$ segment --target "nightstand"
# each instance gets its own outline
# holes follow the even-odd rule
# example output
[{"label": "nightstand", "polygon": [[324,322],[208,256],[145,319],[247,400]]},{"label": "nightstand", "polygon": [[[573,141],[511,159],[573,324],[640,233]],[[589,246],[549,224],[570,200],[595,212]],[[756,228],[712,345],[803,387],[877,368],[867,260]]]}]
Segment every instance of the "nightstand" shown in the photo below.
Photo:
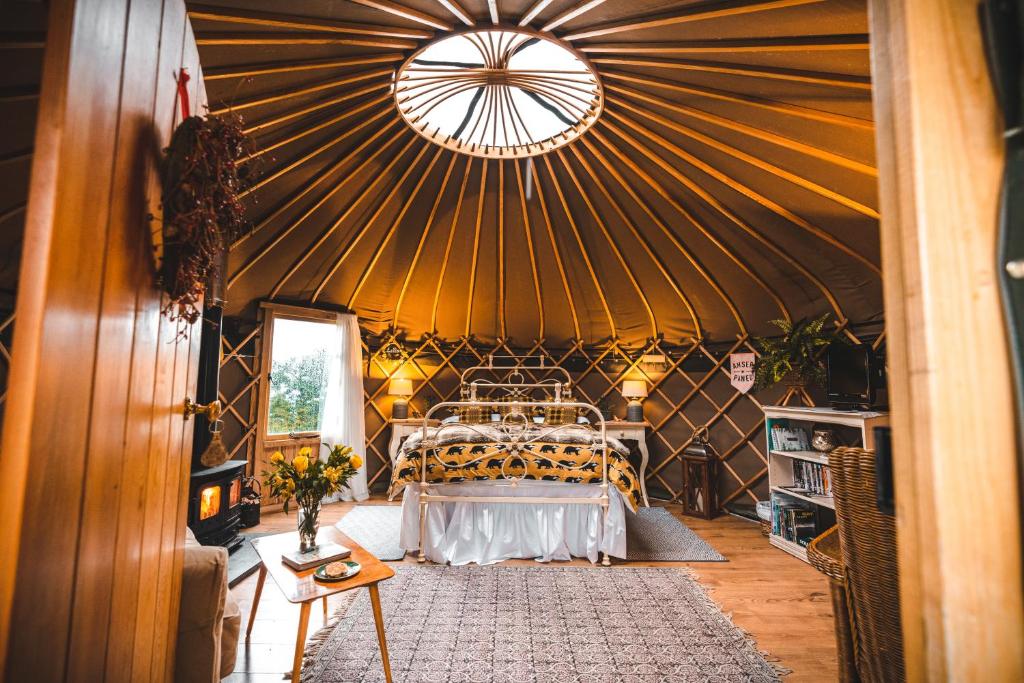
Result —
[{"label": "nightstand", "polygon": [[605,421],[606,436],[623,441],[635,441],[641,456],[641,460],[639,472],[639,483],[645,506],[649,507],[649,502],[646,490],[645,478],[649,459],[646,437],[646,431],[651,425],[647,422],[635,422],[615,420]]},{"label": "nightstand", "polygon": [[[391,437],[389,443],[389,454],[392,466],[396,465],[399,450],[404,439],[423,427],[423,418],[408,418],[406,419],[394,419],[390,420],[391,428]],[[428,426],[435,427],[439,425],[441,421],[432,419],[428,421]]]}]

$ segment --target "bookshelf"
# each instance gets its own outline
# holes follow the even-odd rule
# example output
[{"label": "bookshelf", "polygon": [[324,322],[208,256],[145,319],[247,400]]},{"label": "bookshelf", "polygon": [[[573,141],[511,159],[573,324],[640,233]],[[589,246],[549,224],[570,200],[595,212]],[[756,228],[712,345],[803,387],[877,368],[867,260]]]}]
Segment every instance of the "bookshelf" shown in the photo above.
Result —
[{"label": "bookshelf", "polygon": [[888,412],[840,410],[824,407],[764,406],[770,495],[772,502],[772,528],[768,539],[772,545],[807,562],[806,542],[835,524],[834,501],[831,495],[823,495],[810,490],[791,490],[803,477],[808,489],[815,488],[822,491],[828,488],[828,454],[812,450],[782,450],[773,443],[772,432],[774,427],[805,431],[809,441],[815,427],[833,429],[841,445],[860,446],[870,449],[874,447],[873,427],[889,425]]}]

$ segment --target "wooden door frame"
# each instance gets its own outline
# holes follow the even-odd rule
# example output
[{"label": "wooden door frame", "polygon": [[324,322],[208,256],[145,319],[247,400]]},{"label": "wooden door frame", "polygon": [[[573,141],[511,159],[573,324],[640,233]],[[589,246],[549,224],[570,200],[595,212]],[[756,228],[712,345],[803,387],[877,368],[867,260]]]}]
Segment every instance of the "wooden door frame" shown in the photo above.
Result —
[{"label": "wooden door frame", "polygon": [[889,356],[902,616],[908,681],[969,681],[1024,680],[1024,602],[1022,598],[1020,500],[1012,375],[997,278],[997,211],[1003,152],[998,117],[982,51],[976,0],[870,0],[872,63],[879,170],[882,255]]},{"label": "wooden door frame", "polygon": [[[160,317],[162,300],[150,270],[147,213],[158,213],[157,154],[169,139],[177,114],[175,77],[184,66],[191,70],[190,98],[201,111],[206,102],[195,39],[182,0],[77,0],[50,4],[16,305],[17,317],[0,454],[5,486],[5,522],[0,532],[0,677],[80,680],[123,679],[130,670],[139,680],[169,680],[172,674],[182,568],[191,426],[182,420],[181,400],[193,394],[201,328],[192,325],[186,342],[175,338],[176,324]],[[55,493],[39,491],[48,476],[70,472]],[[148,427],[160,422],[164,429],[150,441]],[[55,511],[40,515],[39,499]],[[148,591],[137,589],[144,573]],[[88,242],[87,254],[74,248]]]},{"label": "wooden door frame", "polygon": [[[10,633],[10,619],[14,596],[30,458],[32,426],[34,420],[47,297],[51,245],[54,239],[58,184],[52,170],[58,166],[62,143],[60,122],[64,100],[52,97],[40,97],[37,118],[39,122],[54,121],[58,124],[48,129],[41,124],[35,135],[31,176],[44,181],[30,183],[19,274],[19,289],[15,306],[17,326],[12,345],[12,360],[8,380],[8,395],[0,440],[0,461],[3,465],[5,482],[5,524],[0,527],[0,672],[5,662]],[[47,41],[40,93],[62,92],[68,66],[74,3],[53,3],[49,9]]]}]

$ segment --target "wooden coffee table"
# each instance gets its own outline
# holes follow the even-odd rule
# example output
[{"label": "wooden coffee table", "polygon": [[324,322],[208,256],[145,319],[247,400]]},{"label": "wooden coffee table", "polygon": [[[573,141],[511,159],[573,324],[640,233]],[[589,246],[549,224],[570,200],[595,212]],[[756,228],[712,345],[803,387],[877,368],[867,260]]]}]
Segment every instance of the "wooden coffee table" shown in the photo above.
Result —
[{"label": "wooden coffee table", "polygon": [[378,583],[396,575],[392,569],[335,528],[331,527],[319,530],[318,541],[338,543],[352,549],[351,558],[363,567],[358,574],[344,581],[330,583],[317,581],[313,575],[315,568],[296,573],[281,561],[282,554],[293,551],[299,547],[298,532],[291,532],[258,538],[251,541],[261,560],[257,585],[246,631],[246,642],[252,630],[265,578],[269,572],[288,601],[301,605],[291,681],[299,681],[311,606],[314,601],[323,599],[326,618],[327,596],[366,586],[369,592],[386,681],[390,683],[391,674],[378,588]]}]

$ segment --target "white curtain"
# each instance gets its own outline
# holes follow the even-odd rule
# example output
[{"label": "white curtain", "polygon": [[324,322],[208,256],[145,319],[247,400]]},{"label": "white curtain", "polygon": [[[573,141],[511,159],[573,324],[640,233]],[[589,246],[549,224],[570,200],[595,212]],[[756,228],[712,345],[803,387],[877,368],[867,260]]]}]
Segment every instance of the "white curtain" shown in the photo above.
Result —
[{"label": "white curtain", "polygon": [[321,424],[321,441],[329,445],[349,445],[364,461],[356,475],[349,481],[348,486],[331,499],[364,501],[369,496],[366,471],[365,432],[362,374],[362,350],[357,316],[350,314],[338,314],[336,324],[337,343],[333,345],[328,364],[327,385]]}]

